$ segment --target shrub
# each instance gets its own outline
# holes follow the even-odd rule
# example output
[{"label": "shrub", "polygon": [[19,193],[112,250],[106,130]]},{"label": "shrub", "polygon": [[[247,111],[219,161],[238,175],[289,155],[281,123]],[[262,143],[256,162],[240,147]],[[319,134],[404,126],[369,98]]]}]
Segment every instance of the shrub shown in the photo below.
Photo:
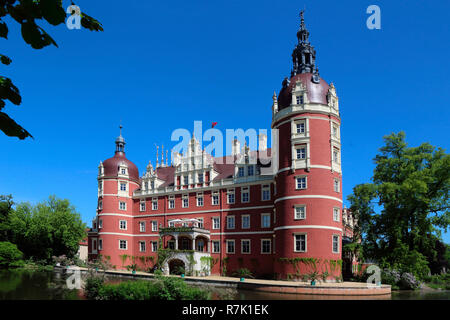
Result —
[{"label": "shrub", "polygon": [[22,256],[23,258],[23,253],[18,249],[16,245],[9,242],[0,242],[0,268],[4,268],[15,267],[22,265],[23,265]]},{"label": "shrub", "polygon": [[241,268],[239,269],[232,274],[236,277],[243,278],[254,278],[253,274],[252,273],[249,269],[245,268]]},{"label": "shrub", "polygon": [[399,282],[399,286],[401,289],[414,290],[420,287],[420,283],[413,274],[409,273],[403,273]]},{"label": "shrub", "polygon": [[86,298],[92,300],[99,299],[99,293],[101,289],[102,289],[104,284],[104,280],[102,277],[94,276],[89,276],[86,280],[84,288]]},{"label": "shrub", "polygon": [[401,274],[396,270],[394,270],[384,269],[381,274],[381,281],[383,284],[387,284],[393,286],[397,286],[397,285],[401,278]]}]

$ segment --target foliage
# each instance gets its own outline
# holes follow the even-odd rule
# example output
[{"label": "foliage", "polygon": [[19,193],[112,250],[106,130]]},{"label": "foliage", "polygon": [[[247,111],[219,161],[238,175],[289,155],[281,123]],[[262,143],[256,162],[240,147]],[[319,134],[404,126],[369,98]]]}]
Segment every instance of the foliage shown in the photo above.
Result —
[{"label": "foliage", "polygon": [[219,260],[218,258],[214,258],[209,256],[204,256],[199,258],[202,266],[202,270],[205,274],[209,274],[213,268],[217,263]]},{"label": "foliage", "polygon": [[[348,198],[351,204],[350,208],[358,222],[355,228],[354,237],[354,244],[361,240],[360,252],[363,256],[374,260],[386,267],[397,269],[402,273],[407,272],[413,273],[416,277],[423,278],[429,271],[430,262],[435,261],[437,256],[436,241],[440,239],[441,233],[440,229],[447,229],[450,222],[450,205],[448,196],[450,187],[450,157],[443,149],[434,147],[426,142],[417,147],[407,147],[404,132],[384,136],[385,145],[380,149],[380,153],[374,159],[376,165],[371,183],[361,184],[354,187],[353,192]],[[379,209],[375,210],[375,203]]]},{"label": "foliage", "polygon": [[65,199],[59,199],[54,196],[50,196],[48,200],[33,206],[27,203],[22,203],[17,205],[16,209],[11,211],[8,217],[9,241],[16,244],[19,249],[23,252],[25,257],[50,262],[52,256],[58,256],[65,255],[69,258],[73,258],[76,254],[78,250],[80,241],[86,237],[86,226],[82,221],[80,215],[70,203]]},{"label": "foliage", "polygon": [[314,281],[318,279],[319,277],[319,275],[317,271],[314,271],[308,274],[308,279],[312,281]]},{"label": "foliage", "polygon": [[237,270],[232,274],[236,277],[243,278],[254,278],[253,274],[252,273],[249,269],[245,268],[241,268]]},{"label": "foliage", "polygon": [[414,290],[419,288],[420,287],[420,283],[413,274],[406,272],[404,273],[403,273],[399,282],[399,286],[401,289]]},{"label": "foliage", "polygon": [[106,284],[101,280],[90,280],[90,285],[85,288],[85,294],[88,299],[95,300],[204,300],[209,299],[209,293],[205,290],[187,285],[183,279],[171,277],[156,276],[156,281],[126,281],[116,284]]},{"label": "foliage", "polygon": [[425,281],[427,285],[428,286],[432,288],[439,289],[450,290],[450,273],[443,273],[445,274],[434,275],[425,277]]},{"label": "foliage", "polygon": [[14,204],[14,203],[12,199],[12,195],[0,195],[0,241],[8,241],[9,227],[8,221],[10,213],[12,212],[12,208]]},{"label": "foliage", "polygon": [[222,261],[222,276],[226,276],[228,272],[227,267],[227,265],[229,261],[229,257],[224,257]]},{"label": "foliage", "polygon": [[15,266],[19,266],[23,265],[22,256],[23,258],[23,253],[18,249],[16,245],[9,242],[0,242],[0,268],[7,268]]},{"label": "foliage", "polygon": [[[8,38],[9,27],[5,21],[11,18],[21,25],[21,34],[24,41],[35,49],[41,49],[47,46],[51,45],[58,46],[52,38],[44,29],[37,24],[39,21],[46,22],[54,26],[60,25],[65,23],[66,15],[66,11],[63,7],[62,0],[41,0],[37,1],[25,0],[10,0],[6,1],[0,1],[0,37],[6,39]],[[0,130],[4,132],[7,136],[17,137],[22,140],[28,137],[32,137],[30,133],[18,124],[5,113],[1,111],[5,106],[8,99],[13,105],[21,105],[22,99],[19,90],[12,82],[10,78],[0,76]],[[83,12],[81,14],[81,26],[91,31],[103,31],[101,23]],[[12,60],[7,56],[0,54],[0,62],[5,65],[11,64]]]},{"label": "foliage", "polygon": [[92,300],[97,300],[99,296],[99,292],[100,290],[104,285],[104,278],[96,275],[92,275],[88,276],[85,282],[84,289],[84,293],[87,299]]}]

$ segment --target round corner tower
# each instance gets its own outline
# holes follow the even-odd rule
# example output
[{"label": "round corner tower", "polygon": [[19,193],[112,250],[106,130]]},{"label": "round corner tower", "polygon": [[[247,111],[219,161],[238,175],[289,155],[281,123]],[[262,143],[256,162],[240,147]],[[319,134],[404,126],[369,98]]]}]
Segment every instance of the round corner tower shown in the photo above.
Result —
[{"label": "round corner tower", "polygon": [[95,254],[100,254],[114,265],[123,268],[121,256],[126,255],[131,256],[134,250],[132,238],[133,230],[133,218],[132,216],[134,203],[132,197],[134,191],[139,188],[140,184],[139,174],[136,165],[126,158],[124,149],[126,140],[122,137],[120,129],[120,134],[115,141],[116,147],[115,155],[107,160],[100,162],[98,176],[98,202],[97,215],[94,221],[97,230],[96,237],[92,237],[90,245],[95,258]]},{"label": "round corner tower", "polygon": [[340,276],[341,271],[338,265],[341,260],[342,225],[341,216],[342,209],[340,121],[338,100],[334,85],[328,83],[320,77],[316,63],[316,51],[309,41],[309,33],[305,26],[302,10],[300,28],[297,33],[298,43],[292,53],[293,65],[290,79],[285,78],[278,96],[274,93],[272,111],[272,129],[279,129],[278,171],[275,177],[276,191],[274,202],[276,217],[276,223],[274,228],[276,243],[276,260],[273,272],[284,278],[290,274],[306,274],[314,271],[307,262],[316,259],[317,271],[321,273],[326,270],[331,277]]}]

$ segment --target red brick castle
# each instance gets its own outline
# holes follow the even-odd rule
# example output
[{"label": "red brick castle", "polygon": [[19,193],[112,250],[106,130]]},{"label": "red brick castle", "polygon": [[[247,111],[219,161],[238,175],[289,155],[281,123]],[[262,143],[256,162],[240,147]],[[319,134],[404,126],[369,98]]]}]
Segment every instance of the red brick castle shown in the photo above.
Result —
[{"label": "red brick castle", "polygon": [[[91,260],[101,254],[120,270],[132,264],[143,270],[151,269],[158,259],[158,250],[165,249],[166,258],[163,264],[164,272],[170,273],[180,266],[194,274],[228,274],[245,267],[255,275],[270,275],[282,278],[299,276],[317,270],[321,273],[327,271],[329,280],[341,275],[342,241],[352,233],[348,223],[351,219],[343,209],[339,102],[334,85],[321,78],[316,65],[316,51],[309,41],[309,33],[305,26],[302,11],[300,28],[297,33],[298,43],[292,53],[293,65],[290,78],[284,79],[278,98],[274,92],[272,110],[272,129],[278,129],[279,141],[278,153],[264,148],[264,137],[260,136],[260,151],[252,151],[235,140],[231,156],[218,158],[206,153],[195,138],[190,139],[187,153],[173,155],[171,165],[163,160],[154,167],[149,163],[143,175],[139,176],[138,168],[125,156],[125,141],[121,134],[116,140],[115,156],[100,163],[98,177],[98,208],[89,237],[89,256]],[[272,175],[262,174],[261,151],[272,160],[278,160],[278,170]]]}]

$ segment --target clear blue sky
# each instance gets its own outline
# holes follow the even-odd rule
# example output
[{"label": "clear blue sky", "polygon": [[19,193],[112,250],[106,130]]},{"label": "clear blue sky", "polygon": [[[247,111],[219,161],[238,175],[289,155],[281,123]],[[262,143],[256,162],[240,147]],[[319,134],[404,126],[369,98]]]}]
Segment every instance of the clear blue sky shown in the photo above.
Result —
[{"label": "clear blue sky", "polygon": [[[329,82],[334,81],[339,96],[342,120],[342,154],[344,199],[350,193],[354,185],[368,181],[373,171],[373,158],[382,144],[382,137],[392,132],[405,131],[411,147],[426,142],[449,150],[450,93],[449,66],[449,1],[263,1],[177,1],[98,1],[78,0],[77,4],[87,13],[101,21],[106,31],[99,33],[42,25],[53,37],[60,46],[35,50],[25,44],[15,23],[11,23],[9,40],[0,39],[1,51],[13,59],[12,65],[0,67],[2,74],[11,78],[20,89],[24,101],[20,107],[9,105],[4,109],[36,138],[23,141],[0,134],[1,157],[0,194],[13,194],[15,201],[43,201],[51,194],[70,199],[88,225],[95,215],[97,186],[96,175],[99,162],[112,156],[120,119],[124,127],[127,157],[137,165],[141,173],[150,159],[155,160],[155,143],[169,145],[171,132],[177,128],[191,129],[195,120],[201,120],[208,126],[213,121],[219,122],[218,129],[235,128],[270,128],[272,95],[274,90],[279,91],[282,79],[289,74],[299,21],[298,11],[306,6],[305,17],[311,40],[317,51],[317,61],[321,76]],[[381,30],[367,30],[365,9],[373,3],[381,7]],[[450,234],[443,237],[450,244]]]}]

